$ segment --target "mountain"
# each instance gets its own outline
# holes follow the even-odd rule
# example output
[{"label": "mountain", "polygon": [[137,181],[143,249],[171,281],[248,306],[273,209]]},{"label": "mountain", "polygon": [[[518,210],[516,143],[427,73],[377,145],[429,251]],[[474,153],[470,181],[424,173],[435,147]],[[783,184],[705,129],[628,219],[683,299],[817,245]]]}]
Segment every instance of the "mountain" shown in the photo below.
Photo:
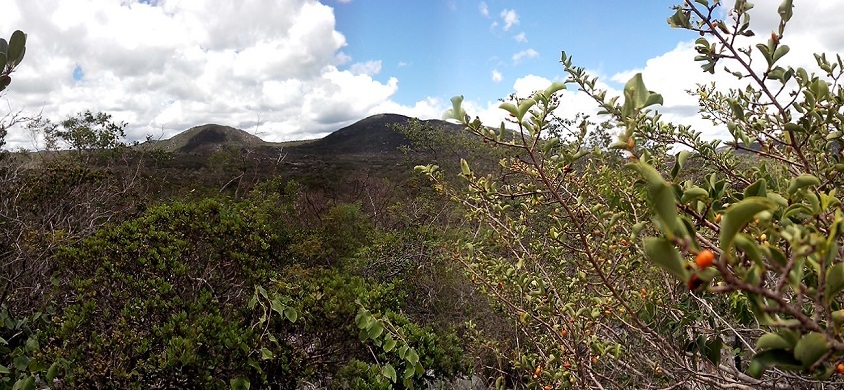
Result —
[{"label": "mountain", "polygon": [[[394,153],[401,146],[409,145],[410,141],[405,136],[394,129],[395,126],[407,124],[412,118],[396,114],[379,114],[368,117],[353,124],[338,130],[320,139],[288,148],[288,151],[311,154],[341,154],[350,155],[373,154],[387,154]],[[459,130],[462,126],[438,120],[425,120],[419,122],[437,127]]]},{"label": "mountain", "polygon": [[243,130],[237,129],[232,127],[215,124],[206,124],[191,128],[169,139],[160,141],[151,141],[152,145],[146,144],[141,144],[152,148],[169,152],[182,153],[197,153],[202,154],[211,152],[234,146],[240,148],[255,148],[265,146],[272,146],[273,144],[264,141],[258,137]]}]

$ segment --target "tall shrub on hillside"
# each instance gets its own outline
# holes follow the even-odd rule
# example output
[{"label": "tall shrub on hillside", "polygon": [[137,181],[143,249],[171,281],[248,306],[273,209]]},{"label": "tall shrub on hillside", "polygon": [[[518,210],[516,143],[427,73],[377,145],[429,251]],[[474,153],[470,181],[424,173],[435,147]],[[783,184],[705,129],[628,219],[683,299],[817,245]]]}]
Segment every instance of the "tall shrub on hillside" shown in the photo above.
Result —
[{"label": "tall shrub on hillside", "polygon": [[[500,161],[509,170],[500,176],[474,172],[471,162],[462,161],[461,174],[470,186],[466,191],[445,184],[441,188],[463,204],[480,227],[478,236],[467,238],[456,255],[479,285],[499,302],[501,308],[519,327],[518,348],[499,352],[508,358],[517,373],[497,381],[527,381],[551,388],[558,386],[636,388],[674,385],[732,387],[814,387],[844,372],[844,340],[840,334],[844,318],[844,253],[841,249],[844,215],[838,194],[844,163],[841,159],[844,90],[839,83],[844,67],[840,56],[815,55],[820,74],[786,65],[786,27],[793,14],[792,0],[783,1],[777,11],[781,22],[773,34],[754,34],[750,28],[750,3],[740,0],[723,13],[719,1],[698,0],[677,6],[668,24],[700,33],[695,46],[704,72],[725,71],[747,82],[747,88],[724,90],[712,85],[698,87],[702,117],[727,128],[734,139],[707,142],[692,128],[664,122],[654,107],[664,102],[660,95],[647,89],[640,74],[626,83],[622,97],[611,97],[564,53],[561,62],[570,76],[565,82],[592,96],[619,135],[610,149],[623,152],[625,163],[605,151],[586,150],[584,139],[599,126],[585,119],[572,127],[553,126],[557,92],[567,86],[556,83],[526,99],[501,104],[518,131],[489,128],[463,110],[458,97],[447,114],[483,140],[515,151],[517,156]],[[443,174],[436,165],[417,168],[442,185]],[[762,36],[762,42],[744,50],[744,38]],[[681,152],[668,154],[678,144]]]}]

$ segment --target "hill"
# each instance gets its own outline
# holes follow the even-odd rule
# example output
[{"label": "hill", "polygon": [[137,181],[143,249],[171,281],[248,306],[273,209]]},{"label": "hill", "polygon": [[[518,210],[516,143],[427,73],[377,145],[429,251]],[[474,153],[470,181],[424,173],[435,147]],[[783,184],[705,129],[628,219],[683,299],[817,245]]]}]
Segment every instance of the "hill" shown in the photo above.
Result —
[{"label": "hill", "polygon": [[213,152],[231,146],[242,148],[255,148],[267,146],[273,146],[273,144],[264,141],[260,138],[245,131],[228,126],[213,124],[206,124],[191,128],[167,140],[155,141],[151,144],[145,143],[145,147],[150,147],[154,149],[177,153],[194,153],[203,154]]},{"label": "hill", "polygon": [[[288,148],[288,151],[311,154],[349,155],[372,154],[388,154],[395,153],[399,147],[411,144],[406,136],[394,130],[395,126],[407,124],[412,118],[396,114],[378,114],[366,118],[332,133],[323,138],[307,143]],[[438,120],[425,120],[420,122],[437,127],[442,127],[448,129],[460,130],[461,126]]]}]

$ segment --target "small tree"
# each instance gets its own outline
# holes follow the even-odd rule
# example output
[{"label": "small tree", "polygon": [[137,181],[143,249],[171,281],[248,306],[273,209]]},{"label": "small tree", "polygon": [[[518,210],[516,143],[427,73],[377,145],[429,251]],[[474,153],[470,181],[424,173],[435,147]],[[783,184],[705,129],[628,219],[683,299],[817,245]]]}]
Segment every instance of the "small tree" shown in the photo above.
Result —
[{"label": "small tree", "polygon": [[[610,97],[564,53],[561,62],[571,77],[566,81],[592,97],[620,133],[611,149],[624,151],[629,169],[616,173],[607,152],[583,150],[585,136],[598,125],[585,120],[566,137],[551,136],[556,93],[566,85],[556,83],[529,98],[501,104],[518,130],[490,129],[464,111],[459,97],[446,115],[463,123],[468,131],[490,143],[517,151],[517,155],[500,161],[509,171],[497,176],[475,172],[464,159],[461,171],[470,186],[466,192],[443,184],[442,173],[436,166],[417,167],[467,208],[467,215],[480,224],[477,236],[466,239],[458,256],[474,279],[520,327],[516,350],[502,351],[522,378],[549,387],[654,387],[659,385],[773,388],[817,387],[836,372],[843,373],[844,275],[844,214],[839,196],[844,166],[841,155],[844,90],[839,82],[844,64],[840,56],[814,55],[822,74],[780,64],[790,49],[783,43],[786,26],[793,14],[792,0],[784,0],[778,9],[780,24],[765,42],[745,50],[739,43],[755,35],[749,26],[751,4],[740,0],[727,12],[719,12],[720,1],[695,0],[678,5],[668,24],[701,34],[695,45],[704,72],[716,72],[720,64],[730,63],[723,70],[747,82],[747,88],[722,91],[713,85],[698,87],[702,117],[728,129],[734,140],[706,142],[690,127],[663,122],[652,106],[662,104],[662,96],[647,89],[640,73],[626,83],[622,97]],[[667,279],[650,267],[640,267],[643,257],[672,276]],[[760,68],[750,61],[755,54],[765,61]],[[678,145],[684,150],[672,155],[667,152]],[[726,21],[713,16],[725,13]]]}]

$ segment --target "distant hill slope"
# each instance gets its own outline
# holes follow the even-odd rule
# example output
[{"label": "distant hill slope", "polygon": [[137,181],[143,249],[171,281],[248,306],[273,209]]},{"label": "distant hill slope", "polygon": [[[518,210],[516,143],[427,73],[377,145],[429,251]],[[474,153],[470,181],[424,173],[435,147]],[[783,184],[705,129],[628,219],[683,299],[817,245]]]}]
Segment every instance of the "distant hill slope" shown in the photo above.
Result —
[{"label": "distant hill slope", "polygon": [[[394,130],[395,126],[408,123],[412,118],[396,114],[377,114],[331,133],[323,138],[314,140],[274,143],[264,141],[258,137],[240,129],[216,124],[208,124],[194,127],[165,140],[143,143],[138,148],[161,150],[174,153],[199,154],[206,154],[229,147],[270,150],[276,148],[283,148],[285,152],[303,155],[352,155],[389,154],[396,153],[398,147],[411,144],[406,136]],[[423,120],[422,123],[436,127],[443,127],[448,130],[459,131],[462,126],[438,120]]]},{"label": "distant hill slope", "polygon": [[215,124],[206,124],[191,128],[169,139],[160,141],[155,141],[153,145],[145,146],[169,152],[184,153],[202,153],[211,152],[232,146],[246,148],[255,148],[265,146],[273,146],[258,137],[242,130],[227,126]]},{"label": "distant hill slope", "polygon": [[[321,139],[293,147],[287,148],[288,151],[315,154],[377,154],[394,153],[400,146],[409,145],[410,141],[402,134],[394,130],[395,126],[408,123],[412,118],[396,114],[377,114],[369,117],[334,132]],[[461,126],[438,120],[424,120],[423,123],[439,127],[451,128],[459,130]]]}]

